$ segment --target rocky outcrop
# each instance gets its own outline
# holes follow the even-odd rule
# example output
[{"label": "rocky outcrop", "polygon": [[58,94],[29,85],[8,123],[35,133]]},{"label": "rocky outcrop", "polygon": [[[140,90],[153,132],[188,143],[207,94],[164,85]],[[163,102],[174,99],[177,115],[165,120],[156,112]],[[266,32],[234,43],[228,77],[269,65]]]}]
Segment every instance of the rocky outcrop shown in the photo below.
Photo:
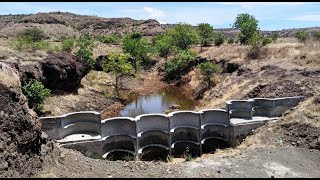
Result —
[{"label": "rocky outcrop", "polygon": [[82,78],[89,72],[90,68],[89,63],[85,60],[81,60],[75,56],[67,52],[49,52],[46,56],[41,59],[37,60],[27,60],[8,62],[4,62],[15,68],[18,72],[20,79],[22,85],[30,79],[35,79],[42,82],[46,87],[54,91],[62,91],[71,92],[77,89],[79,85]]},{"label": "rocky outcrop", "polygon": [[[38,167],[40,168],[43,160],[41,156],[41,145],[46,142],[42,136],[41,127],[35,112],[29,109],[26,97],[21,93],[21,89],[12,86],[6,82],[7,83],[0,82],[0,177],[29,177],[33,175]],[[4,77],[6,73],[7,78],[13,78],[12,81],[18,81],[13,84],[19,84],[18,74],[8,73],[15,71],[11,67],[11,71],[5,71],[0,68],[0,74]]]},{"label": "rocky outcrop", "polygon": [[45,87],[50,88],[48,89],[55,90],[72,91],[76,89],[79,85],[81,80],[89,71],[90,67],[87,61],[81,60],[75,56],[74,56],[69,53],[65,52],[55,53],[57,52],[52,52],[43,60],[42,65],[43,75],[45,79],[44,82]]}]

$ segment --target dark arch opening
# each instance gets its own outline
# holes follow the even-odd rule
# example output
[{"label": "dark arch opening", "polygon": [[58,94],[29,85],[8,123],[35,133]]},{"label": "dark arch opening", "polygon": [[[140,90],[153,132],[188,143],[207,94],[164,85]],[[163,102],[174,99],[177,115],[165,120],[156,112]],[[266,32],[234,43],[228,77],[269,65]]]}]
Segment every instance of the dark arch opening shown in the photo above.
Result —
[{"label": "dark arch opening", "polygon": [[190,142],[180,142],[175,144],[173,149],[172,150],[172,155],[175,157],[181,158],[185,158],[187,156],[198,157],[200,154],[200,145],[195,144]]},{"label": "dark arch opening", "polygon": [[140,159],[146,161],[164,161],[168,158],[169,154],[169,150],[166,149],[161,147],[155,146],[150,146],[145,148],[144,148],[141,155],[140,154]]},{"label": "dark arch opening", "polygon": [[206,139],[202,145],[202,152],[205,153],[213,153],[218,149],[223,149],[229,147],[229,145],[228,141],[223,140],[221,139],[213,138],[210,138]]},{"label": "dark arch opening", "polygon": [[107,155],[106,159],[109,160],[113,161],[120,160],[127,161],[131,161],[135,160],[135,158],[133,154],[128,152],[122,151],[113,151],[115,152],[111,152]]}]

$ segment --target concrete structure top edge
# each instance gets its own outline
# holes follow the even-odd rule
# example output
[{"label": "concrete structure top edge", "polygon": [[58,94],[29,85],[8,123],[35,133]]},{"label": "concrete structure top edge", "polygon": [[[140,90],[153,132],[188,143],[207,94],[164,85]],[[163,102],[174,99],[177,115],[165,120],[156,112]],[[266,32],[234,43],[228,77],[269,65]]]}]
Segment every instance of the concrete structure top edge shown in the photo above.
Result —
[{"label": "concrete structure top edge", "polygon": [[185,110],[183,111],[177,111],[171,112],[167,115],[169,116],[173,116],[175,114],[185,113],[189,113],[200,114],[200,113],[196,111],[191,111]]},{"label": "concrete structure top edge", "polygon": [[101,156],[103,157],[101,158],[105,159],[108,155],[109,154],[113,152],[118,152],[116,151],[131,153],[133,155],[135,155],[135,152],[133,151],[128,150],[124,149],[115,149],[111,150]]},{"label": "concrete structure top edge", "polygon": [[139,154],[142,153],[143,149],[147,148],[148,147],[158,147],[168,150],[171,148],[168,146],[167,146],[160,144],[148,144],[150,145],[146,145],[140,148],[138,151]]},{"label": "concrete structure top edge", "polygon": [[134,118],[136,122],[137,121],[140,120],[141,117],[158,116],[169,117],[168,115],[159,113],[153,113],[149,114],[145,114],[139,115]]},{"label": "concrete structure top edge", "polygon": [[217,139],[222,140],[227,142],[228,140],[224,138],[218,137],[207,137],[201,140],[201,144],[204,144],[205,141],[211,139]]},{"label": "concrete structure top edge", "polygon": [[274,98],[252,98],[252,100],[276,100],[289,99],[304,98],[304,96],[291,96],[293,97],[288,97]]},{"label": "concrete structure top edge", "polygon": [[135,121],[135,119],[131,117],[111,117],[113,118],[109,118],[102,120],[101,119],[101,123],[106,123],[107,121],[118,120],[124,120]]},{"label": "concrete structure top edge", "polygon": [[175,126],[177,127],[172,127],[170,130],[170,132],[173,132],[177,129],[184,128],[195,129],[199,129],[202,127],[188,126]]},{"label": "concrete structure top edge", "polygon": [[252,102],[255,100],[251,99],[247,99],[249,100],[230,100],[226,101],[226,104],[232,104],[232,102]]},{"label": "concrete structure top edge", "polygon": [[175,144],[184,143],[191,143],[196,145],[200,145],[200,143],[199,142],[184,140],[180,140],[182,141],[177,141],[171,144],[171,148],[174,148]]},{"label": "concrete structure top edge", "polygon": [[117,134],[114,134],[106,136],[101,137],[102,142],[103,141],[109,138],[113,138],[119,136],[125,136],[129,137],[133,139],[136,139],[136,135],[121,133]]},{"label": "concrete structure top edge", "polygon": [[43,117],[39,117],[39,119],[43,119],[54,118],[62,118],[66,117],[70,115],[79,114],[85,114],[90,113],[98,115],[100,115],[100,113],[95,111],[81,111],[77,112],[72,112],[65,114],[57,116],[51,116]]},{"label": "concrete structure top edge", "polygon": [[227,110],[223,109],[204,109],[197,112],[202,113],[210,111],[214,111],[225,112],[227,113]]},{"label": "concrete structure top edge", "polygon": [[169,133],[169,131],[161,129],[148,129],[143,131],[142,131],[138,133],[137,132],[137,137],[141,137],[141,135],[148,132],[152,132],[153,130],[153,132],[156,131],[160,131],[167,134]]}]

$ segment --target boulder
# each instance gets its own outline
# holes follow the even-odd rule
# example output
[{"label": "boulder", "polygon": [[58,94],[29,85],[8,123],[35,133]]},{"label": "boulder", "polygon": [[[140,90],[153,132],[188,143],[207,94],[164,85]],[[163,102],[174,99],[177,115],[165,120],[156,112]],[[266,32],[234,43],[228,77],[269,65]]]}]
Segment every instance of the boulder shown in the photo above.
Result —
[{"label": "boulder", "polygon": [[89,64],[86,60],[81,60],[75,56],[67,52],[53,52],[48,54],[48,55],[42,62],[42,68],[44,79],[44,86],[52,90],[60,90],[70,92],[74,91],[78,87],[80,83],[82,78],[89,72],[90,68]]}]

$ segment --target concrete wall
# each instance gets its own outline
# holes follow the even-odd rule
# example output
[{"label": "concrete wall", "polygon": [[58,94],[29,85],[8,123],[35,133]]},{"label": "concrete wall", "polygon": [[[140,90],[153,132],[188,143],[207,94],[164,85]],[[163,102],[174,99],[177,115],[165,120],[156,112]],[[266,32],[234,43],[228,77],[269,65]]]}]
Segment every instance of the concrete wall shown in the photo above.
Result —
[{"label": "concrete wall", "polygon": [[283,112],[297,105],[303,97],[288,97],[284,98],[257,98],[246,100],[234,100],[226,101],[226,109],[206,109],[198,112],[194,111],[178,111],[167,114],[146,114],[135,117],[137,118],[122,117],[118,117],[101,120],[100,113],[91,111],[75,112],[60,116],[40,118],[43,131],[47,133],[50,138],[63,142],[65,147],[77,149],[94,157],[99,156],[106,158],[111,154],[117,152],[124,152],[129,153],[139,158],[145,156],[171,155],[178,156],[188,151],[193,154],[200,155],[204,147],[211,150],[210,146],[217,147],[222,143],[231,146],[235,146],[239,143],[249,134],[255,129],[283,114]]},{"label": "concrete wall", "polygon": [[117,118],[112,118],[106,119],[101,121],[101,131],[100,129],[101,135],[102,147],[103,157],[106,158],[113,153],[118,152],[125,152],[129,153],[133,155],[136,155],[137,148],[136,147],[136,123],[134,118],[126,117],[115,117]]}]

